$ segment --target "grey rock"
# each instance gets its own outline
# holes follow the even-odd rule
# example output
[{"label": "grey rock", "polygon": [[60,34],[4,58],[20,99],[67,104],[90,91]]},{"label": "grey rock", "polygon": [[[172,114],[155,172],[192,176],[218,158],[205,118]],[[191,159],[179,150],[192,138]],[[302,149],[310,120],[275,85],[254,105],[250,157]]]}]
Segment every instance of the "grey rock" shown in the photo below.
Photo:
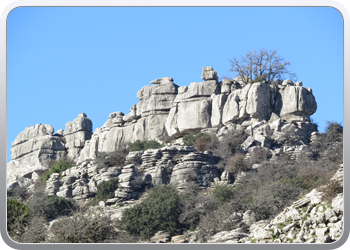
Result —
[{"label": "grey rock", "polygon": [[203,74],[202,72],[201,78],[206,81],[209,80],[217,80],[217,72],[213,70],[213,67],[204,67],[203,70]]}]

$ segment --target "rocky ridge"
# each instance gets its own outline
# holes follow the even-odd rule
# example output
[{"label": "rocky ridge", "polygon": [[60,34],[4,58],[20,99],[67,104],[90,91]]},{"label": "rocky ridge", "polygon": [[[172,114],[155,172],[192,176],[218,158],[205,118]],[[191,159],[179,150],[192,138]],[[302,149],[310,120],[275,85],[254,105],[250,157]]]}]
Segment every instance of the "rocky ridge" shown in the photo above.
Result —
[{"label": "rocky ridge", "polygon": [[216,134],[219,139],[232,130],[244,128],[250,135],[242,146],[247,150],[251,147],[256,146],[271,148],[271,141],[282,142],[285,131],[295,131],[301,144],[307,144],[312,133],[317,131],[317,126],[310,121],[310,116],[317,110],[317,105],[311,89],[302,86],[301,82],[294,83],[290,80],[281,81],[277,79],[270,85],[263,82],[258,82],[245,85],[238,77],[232,80],[225,79],[219,82],[216,71],[211,67],[204,67],[201,77],[204,82],[193,82],[188,86],[177,86],[171,77],[166,77],[153,80],[150,85],[144,86],[137,94],[139,102],[131,107],[129,115],[119,111],[110,114],[108,119],[102,127],[96,129],[92,134],[92,121],[83,113],[79,114],[77,118],[66,124],[65,130],[58,130],[55,134],[51,125],[44,125],[38,124],[32,127],[28,127],[20,133],[12,144],[11,155],[13,160],[7,164],[7,187],[13,187],[19,185],[30,184],[42,171],[46,169],[49,161],[64,159],[68,157],[78,163],[94,158],[96,151],[103,152],[110,152],[137,140],[154,139],[160,141],[164,140],[169,136],[176,139],[186,134],[204,131]]}]

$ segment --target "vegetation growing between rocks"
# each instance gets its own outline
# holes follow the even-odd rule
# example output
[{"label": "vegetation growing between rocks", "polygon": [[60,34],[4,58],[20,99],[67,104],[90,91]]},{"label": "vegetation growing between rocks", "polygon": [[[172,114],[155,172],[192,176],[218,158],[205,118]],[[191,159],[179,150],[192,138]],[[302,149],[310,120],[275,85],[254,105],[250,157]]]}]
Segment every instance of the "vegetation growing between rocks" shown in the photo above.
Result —
[{"label": "vegetation growing between rocks", "polygon": [[100,152],[96,151],[95,154],[95,160],[94,160],[97,164],[97,169],[113,167],[117,166],[121,167],[125,165],[125,158],[127,154],[127,150],[125,149],[120,149],[115,151],[109,152]]},{"label": "vegetation growing between rocks", "polygon": [[129,152],[136,151],[143,151],[149,149],[157,149],[163,147],[164,145],[160,143],[155,140],[136,140],[135,142],[131,143],[128,144],[127,149]]},{"label": "vegetation growing between rocks", "polygon": [[44,195],[40,196],[38,195],[34,197],[27,203],[29,208],[35,216],[42,217],[43,217],[47,220],[51,220],[55,219],[60,216],[66,216],[70,215],[73,211],[77,209],[77,205],[74,200],[65,199],[65,198],[54,195]]},{"label": "vegetation growing between rocks", "polygon": [[103,216],[98,216],[87,213],[80,212],[73,215],[73,216],[64,218],[54,223],[51,227],[51,229],[53,236],[50,241],[50,243],[103,243],[114,242],[114,239],[117,238],[117,234],[113,227],[110,218]]},{"label": "vegetation growing between rocks", "polygon": [[99,201],[105,201],[109,199],[114,198],[115,194],[116,189],[117,191],[118,185],[118,178],[116,177],[114,178],[109,179],[111,180],[101,182],[101,183],[97,185],[97,190],[96,195],[87,205],[89,206],[98,205]]},{"label": "vegetation growing between rocks", "polygon": [[[82,211],[75,212],[77,207],[72,200],[68,200],[55,196],[48,196],[37,189],[28,201],[29,195],[25,188],[17,187],[8,191],[8,196],[19,201],[23,201],[30,211],[31,217],[27,217],[25,225],[17,234],[11,234],[21,242],[48,242],[45,226],[46,221],[63,216],[69,216],[55,223],[50,232],[54,234],[50,242],[135,242],[149,238],[159,231],[165,231],[172,235],[177,234],[179,230],[197,230],[201,242],[205,242],[214,234],[221,231],[229,231],[239,227],[244,232],[249,230],[243,224],[227,219],[235,212],[243,212],[250,210],[255,214],[255,220],[269,220],[278,214],[287,206],[315,188],[324,185],[325,199],[331,201],[335,195],[342,191],[342,187],[336,182],[328,181],[343,160],[343,148],[342,139],[343,128],[340,123],[329,122],[325,133],[321,134],[300,154],[296,160],[292,160],[288,152],[277,155],[272,160],[270,151],[265,148],[256,147],[249,151],[251,156],[247,157],[246,153],[240,146],[249,135],[242,130],[231,130],[219,141],[208,134],[202,133],[186,137],[187,142],[196,147],[202,145],[206,145],[203,149],[212,151],[220,160],[217,165],[221,173],[225,170],[233,176],[234,185],[218,184],[206,188],[200,187],[197,182],[197,177],[186,180],[187,185],[183,193],[179,193],[176,189],[169,185],[153,188],[149,192],[147,198],[142,202],[124,211],[122,219],[114,225],[108,217],[84,217]],[[95,160],[100,168],[105,168],[125,165],[126,149],[109,153],[98,153]],[[118,187],[118,177],[98,184],[96,196],[91,200],[89,205],[97,205],[99,201],[113,198],[115,191]],[[115,232],[112,225],[127,232]],[[136,179],[133,183],[137,188],[141,179]]]},{"label": "vegetation growing between rocks", "polygon": [[136,236],[140,236],[144,239],[149,238],[159,231],[165,231],[173,235],[180,226],[178,219],[180,212],[180,198],[176,189],[170,186],[162,185],[164,186],[153,188],[144,201],[124,211],[121,220],[117,222],[117,227],[127,231],[129,233]]},{"label": "vegetation growing between rocks", "polygon": [[74,166],[73,165],[73,164],[69,162],[63,161],[59,161],[54,164],[54,165],[50,167],[49,171],[43,174],[42,179],[42,180],[44,183],[50,178],[53,173],[59,173],[61,177],[62,172]]}]

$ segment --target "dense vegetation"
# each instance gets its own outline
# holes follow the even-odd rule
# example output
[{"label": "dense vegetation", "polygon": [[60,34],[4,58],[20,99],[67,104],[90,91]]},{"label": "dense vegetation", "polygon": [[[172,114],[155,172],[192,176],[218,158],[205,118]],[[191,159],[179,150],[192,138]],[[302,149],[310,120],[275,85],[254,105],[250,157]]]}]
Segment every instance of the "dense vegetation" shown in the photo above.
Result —
[{"label": "dense vegetation", "polygon": [[118,227],[125,230],[132,235],[140,236],[145,239],[149,238],[155,234],[156,232],[161,230],[169,233],[174,234],[179,227],[178,219],[180,212],[180,199],[176,189],[167,185],[153,188],[144,201],[137,205],[124,211],[122,219],[118,223]]},{"label": "dense vegetation", "polygon": [[105,201],[109,199],[114,198],[115,194],[116,189],[117,191],[118,185],[118,179],[117,177],[115,178],[111,178],[111,179],[107,181],[103,181],[99,184],[97,185],[97,189],[96,196],[87,204],[90,205],[96,205],[100,202],[98,201]]},{"label": "dense vegetation", "polygon": [[[94,242],[136,242],[142,239],[147,240],[160,230],[174,235],[187,230],[199,230],[200,242],[204,242],[212,235],[221,231],[234,229],[240,227],[243,231],[248,229],[241,224],[226,219],[235,212],[243,212],[250,210],[254,215],[256,220],[268,220],[274,217],[287,206],[315,188],[324,185],[325,198],[329,201],[338,193],[342,191],[342,187],[336,182],[329,180],[343,160],[343,127],[338,123],[329,121],[325,133],[321,133],[295,160],[291,159],[289,154],[281,152],[277,158],[272,159],[268,149],[256,147],[247,158],[240,145],[249,136],[242,130],[229,131],[220,141],[214,136],[204,133],[199,133],[195,135],[187,135],[183,137],[185,145],[196,147],[200,151],[210,150],[219,160],[217,164],[220,173],[226,171],[230,176],[228,184],[233,183],[235,185],[213,185],[205,188],[199,186],[195,179],[188,178],[186,189],[180,193],[174,187],[167,185],[152,188],[146,192],[146,199],[138,204],[124,211],[122,219],[115,224],[109,217],[89,215],[90,208],[79,208],[73,200],[64,199],[56,196],[49,196],[44,193],[40,184],[32,195],[23,186],[8,190],[8,226],[10,236],[21,242],[48,242],[47,233],[45,226],[51,219],[64,218],[54,223],[51,230],[53,236],[49,242],[83,243]],[[121,167],[125,165],[125,157],[128,151],[124,149],[109,153],[96,152],[96,160],[98,168]],[[87,205],[97,205],[99,201],[114,198],[114,193],[118,186],[118,178],[113,178],[108,181],[102,182],[97,186],[97,194]],[[154,142],[148,144],[143,140],[132,144],[131,148],[139,150],[145,150],[149,147],[160,147]],[[51,167],[50,171],[59,173],[71,165],[59,161]],[[293,131],[289,131],[285,136],[286,145],[294,145],[297,140]],[[145,185],[140,177],[136,186]],[[113,227],[126,231],[116,233]]]}]

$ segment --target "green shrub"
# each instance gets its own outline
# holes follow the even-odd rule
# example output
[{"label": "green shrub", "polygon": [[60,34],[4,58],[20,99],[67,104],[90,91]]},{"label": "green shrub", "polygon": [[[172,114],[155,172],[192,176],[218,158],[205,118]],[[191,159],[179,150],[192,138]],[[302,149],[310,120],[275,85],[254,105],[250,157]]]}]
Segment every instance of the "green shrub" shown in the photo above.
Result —
[{"label": "green shrub", "polygon": [[43,174],[42,179],[43,182],[46,182],[50,177],[53,173],[59,173],[61,175],[63,171],[64,171],[74,166],[72,165],[74,164],[64,161],[59,161],[53,165],[49,170],[49,171]]},{"label": "green shrub", "polygon": [[221,204],[225,203],[229,201],[233,198],[234,192],[233,188],[228,186],[229,185],[217,185],[213,191],[213,195],[217,201],[221,203]]},{"label": "green shrub", "polygon": [[129,143],[127,149],[129,152],[136,151],[141,151],[149,149],[157,149],[163,147],[164,145],[154,140],[138,140],[132,143]]},{"label": "green shrub", "polygon": [[115,191],[117,190],[118,186],[118,178],[116,177],[114,178],[109,179],[111,180],[101,182],[101,183],[97,185],[97,189],[96,196],[86,205],[96,205],[100,202],[98,201],[104,201],[115,197]]},{"label": "green shrub", "polygon": [[285,207],[291,205],[294,200],[300,195],[301,189],[295,186],[294,186],[287,182],[275,181],[276,182],[271,182],[259,187],[257,191],[253,196],[253,201],[249,204],[247,208],[255,213],[257,220],[265,220],[271,218],[276,215]]},{"label": "green shrub", "polygon": [[295,177],[290,178],[284,177],[286,178],[281,178],[279,181],[282,183],[287,183],[292,185],[293,186],[303,189],[309,189],[309,185],[305,180],[304,178],[297,176]]},{"label": "green shrub", "polygon": [[8,197],[7,202],[7,229],[10,236],[11,237],[15,237],[21,235],[25,230],[30,215],[30,211],[28,207],[22,203],[16,200],[10,199]]},{"label": "green shrub", "polygon": [[41,196],[36,196],[31,199],[28,203],[28,206],[35,215],[44,217],[47,220],[51,220],[56,218],[59,216],[66,216],[71,214],[77,207],[74,201],[75,200],[69,200],[62,197],[59,197],[55,195],[45,195]]},{"label": "green shrub", "polygon": [[131,208],[124,210],[122,219],[117,222],[117,227],[124,230],[133,235],[140,236],[145,239],[149,238],[157,232],[161,230],[174,235],[179,227],[179,223],[178,219],[180,212],[180,200],[179,195],[176,189],[170,186],[162,185],[164,186],[153,188],[145,200],[141,203],[136,205]]},{"label": "green shrub", "polygon": [[258,76],[251,82],[250,83],[252,84],[256,82],[266,82],[267,74],[263,74],[263,75]]}]

